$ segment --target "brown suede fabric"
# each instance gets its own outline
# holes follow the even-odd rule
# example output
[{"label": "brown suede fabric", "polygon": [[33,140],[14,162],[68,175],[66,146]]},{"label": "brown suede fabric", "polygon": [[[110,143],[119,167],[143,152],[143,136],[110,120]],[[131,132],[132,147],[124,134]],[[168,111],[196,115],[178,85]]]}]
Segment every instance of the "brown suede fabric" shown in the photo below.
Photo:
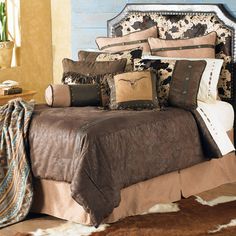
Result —
[{"label": "brown suede fabric", "polygon": [[101,75],[106,74],[119,72],[123,72],[125,68],[127,60],[125,59],[118,60],[114,61],[98,62],[77,61],[75,61],[65,58],[62,62],[63,66],[63,70],[64,74],[67,73],[79,73],[85,75]]},{"label": "brown suede fabric", "polygon": [[97,57],[103,52],[91,51],[86,51],[82,50],[78,52],[78,57],[79,61],[88,61],[92,62],[96,61]]},{"label": "brown suede fabric", "polygon": [[[43,106],[36,106],[29,132],[30,157],[34,176],[47,179],[70,182],[71,186],[72,197],[90,213],[93,225],[99,225],[105,217],[107,217],[120,202],[120,190],[135,183],[191,166],[206,160],[201,143],[207,142],[207,136],[200,133],[208,131],[206,127],[199,131],[199,127],[196,122],[197,118],[187,111],[175,108],[168,108],[164,111],[147,110],[143,111],[107,111],[92,107],[83,107],[51,108]],[[218,149],[212,148],[213,154],[216,158]]]},{"label": "brown suede fabric", "polygon": [[105,52],[85,51],[82,50],[78,52],[78,57],[79,61],[92,61],[90,62],[99,61],[113,61],[123,59],[127,59],[127,63],[126,66],[125,71],[132,71],[133,69],[133,63],[135,59],[140,59],[142,56],[142,48],[136,48],[134,49],[121,51],[119,52],[112,52],[114,53]]},{"label": "brown suede fabric", "polygon": [[170,85],[169,97],[168,101],[170,105],[189,110],[195,109],[197,106],[197,97],[201,79],[202,77],[203,72],[206,66],[206,61],[192,61],[182,60],[176,62]]}]

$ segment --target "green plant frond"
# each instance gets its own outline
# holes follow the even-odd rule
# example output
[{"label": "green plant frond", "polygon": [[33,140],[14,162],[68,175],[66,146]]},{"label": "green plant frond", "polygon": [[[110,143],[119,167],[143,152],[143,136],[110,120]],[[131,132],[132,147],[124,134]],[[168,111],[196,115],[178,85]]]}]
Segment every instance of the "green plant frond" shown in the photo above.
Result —
[{"label": "green plant frond", "polygon": [[7,21],[6,6],[5,2],[0,2],[0,41],[6,41],[8,40],[7,33]]}]

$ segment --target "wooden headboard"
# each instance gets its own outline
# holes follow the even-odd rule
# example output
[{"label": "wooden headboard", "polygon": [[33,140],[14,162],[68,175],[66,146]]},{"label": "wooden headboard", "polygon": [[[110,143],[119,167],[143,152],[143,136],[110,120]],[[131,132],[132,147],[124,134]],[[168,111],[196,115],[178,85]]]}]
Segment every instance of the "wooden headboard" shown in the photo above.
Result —
[{"label": "wooden headboard", "polygon": [[201,36],[213,31],[217,32],[216,54],[216,58],[220,58],[224,59],[224,63],[221,74],[218,86],[219,95],[221,99],[231,103],[236,111],[236,72],[235,68],[236,62],[236,21],[229,13],[222,4],[127,4],[120,14],[108,21],[108,36],[121,36],[138,30],[142,30],[150,27],[154,25],[157,25],[159,33],[159,37],[165,39],[181,39]]}]

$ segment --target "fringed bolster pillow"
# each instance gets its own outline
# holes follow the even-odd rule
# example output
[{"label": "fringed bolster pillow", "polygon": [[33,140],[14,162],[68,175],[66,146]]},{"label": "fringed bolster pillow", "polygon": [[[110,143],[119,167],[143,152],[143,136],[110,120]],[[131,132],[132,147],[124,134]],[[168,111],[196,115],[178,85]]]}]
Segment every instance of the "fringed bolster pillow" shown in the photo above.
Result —
[{"label": "fringed bolster pillow", "polygon": [[52,107],[59,107],[80,106],[101,106],[101,95],[100,88],[99,84],[86,84],[72,85],[57,84],[53,85],[49,85],[45,91],[45,99],[48,105]]}]

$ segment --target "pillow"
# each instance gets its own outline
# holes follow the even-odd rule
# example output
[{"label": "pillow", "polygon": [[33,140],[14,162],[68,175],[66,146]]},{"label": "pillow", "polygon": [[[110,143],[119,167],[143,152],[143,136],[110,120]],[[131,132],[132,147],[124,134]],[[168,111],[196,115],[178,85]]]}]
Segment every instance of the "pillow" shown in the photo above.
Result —
[{"label": "pillow", "polygon": [[125,68],[127,60],[125,59],[118,60],[114,61],[98,62],[82,61],[74,61],[66,58],[62,60],[63,68],[63,76],[64,78],[66,74],[68,75],[72,75],[78,73],[84,75],[99,75],[111,73],[123,72]]},{"label": "pillow", "polygon": [[99,85],[101,93],[101,96],[102,106],[107,107],[109,104],[110,91],[109,86],[107,80],[107,76],[111,75],[112,76],[116,74],[118,74],[117,73],[101,75],[88,76],[77,73],[75,74],[69,75],[66,73],[63,78],[63,83],[66,84],[70,85],[87,84],[92,84]]},{"label": "pillow", "polygon": [[172,76],[172,80],[170,84],[169,97],[168,101],[170,105],[182,108],[188,110],[192,110],[196,108],[197,108],[197,99],[201,78],[206,66],[206,61],[202,60],[198,61],[180,60],[176,61],[175,68]]},{"label": "pillow", "polygon": [[49,85],[45,91],[45,99],[48,105],[52,107],[59,107],[78,106],[97,106],[101,105],[101,103],[100,88],[98,84],[92,84],[70,85],[66,85],[57,84],[53,85]]},{"label": "pillow", "polygon": [[153,108],[158,107],[158,103],[156,91],[156,78],[155,74],[150,71],[144,71],[142,72],[129,72],[121,74],[116,75],[112,78],[108,78],[108,83],[111,91],[110,98],[110,109],[126,109],[128,108],[133,109]]},{"label": "pillow", "polygon": [[63,74],[62,83],[67,84],[99,84],[101,90],[102,104],[102,105],[106,107],[108,105],[109,101],[109,91],[110,93],[109,87],[107,81],[104,77],[105,74],[113,74],[120,73],[124,72],[127,60],[125,59],[118,60],[114,61],[102,62],[97,62],[77,61],[73,61],[69,59],[63,59],[63,68],[64,72]]},{"label": "pillow", "polygon": [[126,66],[125,71],[132,71],[133,69],[133,60],[136,59],[140,59],[142,56],[142,48],[138,48],[131,50],[127,50],[113,53],[105,52],[86,51],[82,51],[84,50],[78,52],[78,57],[79,61],[93,61],[91,62],[98,61],[112,61],[122,59],[122,58],[127,59],[127,63]]},{"label": "pillow", "polygon": [[139,31],[136,31],[121,37],[100,37],[96,38],[96,42],[99,49],[103,51],[114,52],[120,51],[141,47],[143,48],[143,52],[148,53],[150,53],[150,48],[148,44],[148,40],[146,40],[150,37],[157,37],[157,28],[158,27],[154,26],[147,29]]},{"label": "pillow", "polygon": [[149,38],[148,41],[149,45],[151,49],[151,54],[154,55],[165,57],[170,57],[187,58],[185,57],[194,58],[215,58],[215,47],[216,39],[217,35],[216,32],[212,32],[204,36],[187,39],[178,39],[168,40],[157,38]]},{"label": "pillow", "polygon": [[[157,74],[158,79],[157,92],[159,101],[163,106],[168,104],[169,89],[170,83],[172,79],[172,75],[175,67],[176,61],[183,60],[182,58],[167,58],[150,56],[145,59],[140,59],[142,60],[136,59],[134,62],[134,70],[143,70],[150,69],[154,70]],[[188,61],[202,60],[206,61],[206,66],[203,72],[201,80],[198,94],[197,99],[204,102],[209,103],[214,103],[217,99],[217,86],[221,70],[223,63],[223,59],[215,59],[189,58]]]}]

